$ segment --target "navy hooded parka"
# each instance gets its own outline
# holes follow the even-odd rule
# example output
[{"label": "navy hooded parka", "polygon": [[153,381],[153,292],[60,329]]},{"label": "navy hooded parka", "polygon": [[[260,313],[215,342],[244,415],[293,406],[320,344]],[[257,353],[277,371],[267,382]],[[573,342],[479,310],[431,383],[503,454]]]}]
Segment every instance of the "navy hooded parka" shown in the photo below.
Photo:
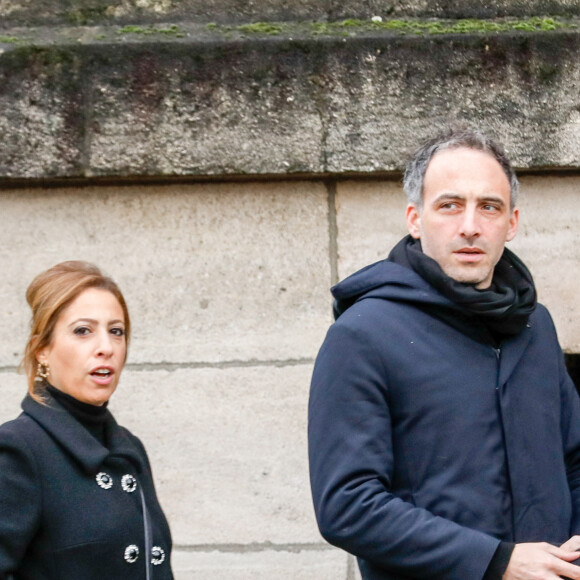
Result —
[{"label": "navy hooded parka", "polygon": [[361,270],[332,289],[338,304],[348,306],[329,330],[314,367],[309,407],[309,450],[311,481],[316,516],[322,534],[329,542],[357,556],[364,580],[481,580],[501,540],[509,542],[548,541],[558,545],[580,531],[580,399],[568,374],[550,315],[542,305],[536,307],[523,331],[495,346],[474,339],[432,312],[440,308],[452,313],[456,306],[411,269],[385,260]]}]

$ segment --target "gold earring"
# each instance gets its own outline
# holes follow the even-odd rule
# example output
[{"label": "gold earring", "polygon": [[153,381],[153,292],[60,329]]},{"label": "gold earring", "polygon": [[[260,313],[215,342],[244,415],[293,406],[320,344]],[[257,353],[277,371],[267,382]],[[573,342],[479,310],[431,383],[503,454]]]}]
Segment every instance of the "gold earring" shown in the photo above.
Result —
[{"label": "gold earring", "polygon": [[42,382],[47,379],[50,373],[50,368],[48,364],[44,363],[38,362],[37,369],[34,381],[37,382]]}]

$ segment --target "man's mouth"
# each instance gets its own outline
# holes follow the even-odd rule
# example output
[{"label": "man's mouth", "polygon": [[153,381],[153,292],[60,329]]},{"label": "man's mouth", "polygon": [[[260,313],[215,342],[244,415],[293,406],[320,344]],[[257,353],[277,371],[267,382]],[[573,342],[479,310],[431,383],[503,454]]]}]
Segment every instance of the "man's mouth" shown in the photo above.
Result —
[{"label": "man's mouth", "polygon": [[457,253],[474,254],[480,254],[484,252],[478,248],[473,248],[467,247],[469,248],[462,248],[456,251]]},{"label": "man's mouth", "polygon": [[461,261],[468,262],[474,262],[478,261],[485,253],[479,248],[466,247],[455,251],[454,253]]}]

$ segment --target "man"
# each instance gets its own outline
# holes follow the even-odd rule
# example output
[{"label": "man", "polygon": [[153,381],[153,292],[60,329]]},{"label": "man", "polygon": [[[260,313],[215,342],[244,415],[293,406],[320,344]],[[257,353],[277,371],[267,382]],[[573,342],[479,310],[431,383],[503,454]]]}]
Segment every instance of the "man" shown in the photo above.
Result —
[{"label": "man", "polygon": [[566,370],[551,318],[545,308],[537,303],[532,277],[523,263],[503,245],[516,236],[519,214],[516,205],[518,181],[500,146],[478,132],[453,130],[425,144],[408,164],[403,185],[409,200],[405,218],[409,233],[385,259],[354,274],[333,288],[336,322],[331,327],[314,366],[309,409],[309,454],[314,505],[321,533],[331,543],[355,554],[364,580],[517,580],[580,579],[580,569],[577,565],[580,527],[580,399]]}]

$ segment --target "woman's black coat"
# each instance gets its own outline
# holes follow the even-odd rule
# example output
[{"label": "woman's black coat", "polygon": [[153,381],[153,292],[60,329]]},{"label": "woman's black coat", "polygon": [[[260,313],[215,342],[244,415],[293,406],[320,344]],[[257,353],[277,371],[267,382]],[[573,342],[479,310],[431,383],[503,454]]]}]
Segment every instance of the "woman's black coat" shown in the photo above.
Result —
[{"label": "woman's black coat", "polygon": [[[110,413],[105,425],[107,449],[69,413],[54,401],[42,406],[27,395],[22,404],[23,413],[16,419],[0,426],[0,579],[31,580],[169,580],[173,578],[170,566],[171,537],[168,525],[156,497],[148,459],[142,443],[126,429],[118,425]],[[143,514],[143,497],[150,524],[146,532]],[[150,553],[146,554],[146,535]],[[147,571],[146,560],[153,562]]]}]

